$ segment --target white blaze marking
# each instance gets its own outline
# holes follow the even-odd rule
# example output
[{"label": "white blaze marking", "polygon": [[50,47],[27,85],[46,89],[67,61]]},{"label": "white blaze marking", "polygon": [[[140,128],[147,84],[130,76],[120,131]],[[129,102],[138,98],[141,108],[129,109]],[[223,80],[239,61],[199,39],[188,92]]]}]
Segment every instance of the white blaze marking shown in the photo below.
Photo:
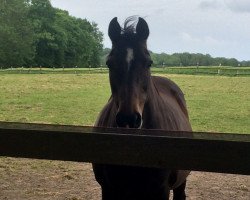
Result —
[{"label": "white blaze marking", "polygon": [[126,61],[128,65],[128,70],[129,70],[131,65],[131,61],[132,61],[134,57],[134,53],[132,48],[127,48],[127,52]]}]

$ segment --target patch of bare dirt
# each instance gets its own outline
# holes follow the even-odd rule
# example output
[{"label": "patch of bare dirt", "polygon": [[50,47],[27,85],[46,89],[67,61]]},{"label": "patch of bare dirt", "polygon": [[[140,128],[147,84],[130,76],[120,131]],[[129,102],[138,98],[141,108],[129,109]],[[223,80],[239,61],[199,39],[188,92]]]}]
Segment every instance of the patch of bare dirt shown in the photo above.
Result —
[{"label": "patch of bare dirt", "polygon": [[[91,164],[70,162],[34,160],[28,159],[4,158],[0,158],[0,199],[7,200],[17,199],[20,200],[39,200],[48,199],[71,200],[101,200],[101,194],[99,185],[95,181],[92,169]],[[250,176],[212,173],[196,172],[192,172],[188,178],[187,189],[186,191],[188,200],[219,200],[250,200]]]}]

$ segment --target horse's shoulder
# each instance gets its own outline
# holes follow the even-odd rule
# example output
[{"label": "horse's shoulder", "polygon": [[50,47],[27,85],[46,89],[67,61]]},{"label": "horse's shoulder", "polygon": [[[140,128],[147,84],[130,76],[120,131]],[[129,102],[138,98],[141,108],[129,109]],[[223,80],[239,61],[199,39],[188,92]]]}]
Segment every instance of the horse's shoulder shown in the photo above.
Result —
[{"label": "horse's shoulder", "polygon": [[152,76],[153,80],[154,83],[157,88],[161,90],[170,90],[170,91],[179,95],[183,98],[184,98],[184,95],[182,91],[177,84],[173,81],[165,77],[156,76]]},{"label": "horse's shoulder", "polygon": [[110,97],[110,98],[106,104],[103,108],[101,112],[100,112],[98,117],[95,123],[95,126],[99,126],[112,127],[114,121],[115,113],[116,115],[115,108],[116,110],[112,97]]},{"label": "horse's shoulder", "polygon": [[155,86],[157,90],[163,93],[170,94],[175,97],[176,100],[186,115],[188,116],[187,108],[186,107],[186,103],[185,99],[184,94],[178,85],[173,81],[168,78],[164,77],[156,76],[152,76],[152,79]]}]

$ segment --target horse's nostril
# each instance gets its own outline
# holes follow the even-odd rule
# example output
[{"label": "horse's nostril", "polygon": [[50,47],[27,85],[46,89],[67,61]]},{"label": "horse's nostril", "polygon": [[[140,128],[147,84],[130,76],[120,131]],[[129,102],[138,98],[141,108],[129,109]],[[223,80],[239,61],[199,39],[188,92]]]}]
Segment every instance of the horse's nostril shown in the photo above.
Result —
[{"label": "horse's nostril", "polygon": [[142,119],[140,114],[139,113],[135,113],[131,114],[130,115],[119,112],[118,112],[116,116],[116,123],[118,127],[126,127],[128,126],[130,128],[139,128],[141,125]]},{"label": "horse's nostril", "polygon": [[118,127],[125,127],[127,124],[126,115],[122,114],[120,111],[118,114],[117,112],[116,119],[116,123]]},{"label": "horse's nostril", "polygon": [[140,114],[138,113],[135,114],[134,128],[139,128],[141,125],[142,119]]}]

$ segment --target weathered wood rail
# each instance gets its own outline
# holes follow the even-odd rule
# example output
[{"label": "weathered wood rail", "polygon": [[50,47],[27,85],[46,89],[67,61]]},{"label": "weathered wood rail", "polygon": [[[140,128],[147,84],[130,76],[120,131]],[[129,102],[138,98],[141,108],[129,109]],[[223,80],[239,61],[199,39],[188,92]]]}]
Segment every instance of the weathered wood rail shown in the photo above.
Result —
[{"label": "weathered wood rail", "polygon": [[28,124],[4,122],[0,122],[0,156],[4,156],[67,161],[88,162],[122,165],[163,168],[176,169],[185,169],[192,170],[250,175],[250,135],[246,134],[203,133],[201,132],[173,132],[157,130],[115,129],[73,126],[38,124]]}]

